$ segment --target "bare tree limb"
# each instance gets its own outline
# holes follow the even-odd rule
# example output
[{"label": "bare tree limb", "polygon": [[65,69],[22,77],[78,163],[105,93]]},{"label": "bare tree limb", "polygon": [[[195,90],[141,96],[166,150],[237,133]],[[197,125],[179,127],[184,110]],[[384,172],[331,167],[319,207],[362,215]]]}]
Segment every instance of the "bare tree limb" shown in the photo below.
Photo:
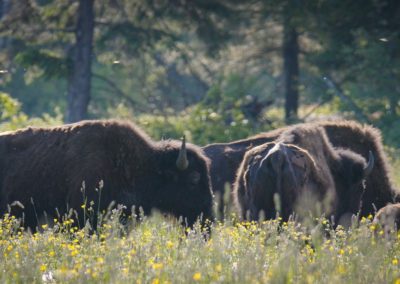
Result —
[{"label": "bare tree limb", "polygon": [[144,111],[144,109],[139,106],[137,102],[120,89],[113,81],[104,76],[99,74],[93,73],[92,75],[94,79],[95,78],[104,82],[112,89],[115,94],[124,99],[134,108],[140,111]]},{"label": "bare tree limb", "polygon": [[346,102],[353,110],[358,118],[368,123],[371,123],[368,117],[364,114],[362,110],[349,96],[345,95],[343,91],[339,85],[330,78],[330,77],[327,76],[323,78],[325,83],[330,89],[334,90],[336,96],[337,96],[342,100]]}]

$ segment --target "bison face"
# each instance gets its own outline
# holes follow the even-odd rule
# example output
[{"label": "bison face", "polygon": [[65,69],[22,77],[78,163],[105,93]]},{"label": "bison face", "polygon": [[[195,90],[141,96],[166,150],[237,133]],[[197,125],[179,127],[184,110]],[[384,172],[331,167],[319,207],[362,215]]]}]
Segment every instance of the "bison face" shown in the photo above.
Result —
[{"label": "bison face", "polygon": [[[213,196],[210,182],[208,161],[199,149],[189,144],[187,148],[184,141],[182,146],[166,148],[158,157],[156,173],[157,178],[153,181],[155,190],[152,202],[152,206],[164,212],[173,214],[178,217],[183,217],[186,223],[190,225],[194,223],[201,216],[203,220],[212,218],[212,208]],[[182,148],[186,150],[182,154]]]},{"label": "bison face", "polygon": [[[248,181],[250,204],[250,219],[257,219],[261,209],[266,214],[265,218],[275,218],[277,208],[283,219],[287,219],[293,213],[298,201],[306,195],[309,199],[315,197],[320,199],[323,194],[320,189],[328,190],[334,187],[330,180],[321,179],[319,175],[319,169],[311,156],[306,150],[294,145],[282,143],[269,143],[255,148],[253,153],[254,157],[249,167],[248,177]],[[280,197],[278,204],[272,203],[276,194]]]},{"label": "bison face", "polygon": [[[340,149],[336,151],[338,152],[338,157],[339,157],[332,168],[332,173],[334,177],[339,200],[336,216],[350,216],[359,212],[360,212],[362,205],[362,196],[364,192],[364,180],[371,172],[374,166],[374,157],[371,151],[369,154],[369,158],[368,162],[360,155],[349,150]],[[345,220],[341,221],[345,223]]]}]

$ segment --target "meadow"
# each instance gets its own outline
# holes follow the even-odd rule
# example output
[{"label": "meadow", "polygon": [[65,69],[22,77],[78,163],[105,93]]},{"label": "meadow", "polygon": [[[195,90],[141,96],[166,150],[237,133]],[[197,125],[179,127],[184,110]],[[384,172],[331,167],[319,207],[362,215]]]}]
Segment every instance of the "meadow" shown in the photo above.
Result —
[{"label": "meadow", "polygon": [[139,223],[134,217],[124,226],[119,222],[120,214],[119,210],[114,210],[101,223],[96,233],[90,232],[89,226],[79,229],[72,219],[54,220],[54,226],[43,225],[37,233],[25,232],[14,217],[6,216],[0,221],[0,283],[7,283],[212,283],[400,283],[400,233],[394,232],[387,234],[377,225],[372,222],[372,215],[354,221],[351,227],[346,229],[340,226],[333,229],[325,218],[309,218],[301,224],[292,221],[284,222],[278,219],[260,222],[236,222],[234,217],[225,217],[224,222],[217,222],[211,225],[211,236],[207,235],[197,223],[192,229],[182,227],[176,220],[166,218],[157,213],[151,217],[143,217]]},{"label": "meadow", "polygon": [[[218,216],[219,221],[211,225],[211,235],[207,236],[197,224],[194,228],[184,228],[176,220],[164,217],[157,213],[150,217],[143,217],[139,223],[134,217],[124,227],[119,221],[121,213],[117,210],[105,216],[95,233],[88,227],[81,228],[71,219],[60,219],[50,220],[51,225],[42,225],[36,234],[20,228],[19,221],[11,216],[4,216],[0,221],[0,283],[225,283],[400,283],[400,233],[394,232],[387,234],[374,222],[372,215],[354,220],[351,228],[333,227],[323,216],[318,218],[307,216],[301,224],[293,221],[285,223],[278,219],[260,222],[238,222],[228,206],[224,216]],[[386,151],[393,169],[392,176],[395,185],[400,186],[400,166],[399,151],[388,147]],[[33,122],[18,114],[11,124],[3,124],[1,129],[13,129]],[[152,128],[145,128],[154,138],[165,130],[164,121],[151,121]],[[215,130],[204,128],[202,123],[198,128],[204,131],[191,133],[197,140],[206,133],[213,134]],[[39,125],[59,124],[58,120],[39,120]],[[178,131],[172,128],[171,133],[182,133],[183,125],[176,123]],[[233,134],[244,137],[246,133],[239,132]]]}]

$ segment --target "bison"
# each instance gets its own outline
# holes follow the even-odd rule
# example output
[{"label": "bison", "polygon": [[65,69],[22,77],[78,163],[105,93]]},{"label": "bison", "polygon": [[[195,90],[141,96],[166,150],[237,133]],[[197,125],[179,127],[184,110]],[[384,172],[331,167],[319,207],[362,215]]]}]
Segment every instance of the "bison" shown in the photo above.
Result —
[{"label": "bison", "polygon": [[[152,141],[145,133],[132,123],[112,120],[87,121],[51,128],[29,128],[0,134],[0,152],[1,156],[0,173],[0,209],[2,214],[10,210],[10,205],[17,202],[23,206],[11,206],[11,213],[19,217],[24,216],[25,227],[35,228],[45,213],[50,216],[67,213],[71,208],[83,215],[82,205],[92,203],[94,208],[99,208],[101,212],[112,202],[124,205],[129,209],[134,206],[143,208],[144,214],[149,214],[153,208],[162,212],[185,218],[188,224],[193,224],[198,217],[211,218],[212,212],[212,193],[209,172],[209,162],[199,147],[179,141]],[[78,220],[83,221],[81,216]]]},{"label": "bison", "polygon": [[[219,193],[222,197],[226,184],[232,186],[236,177],[236,173],[245,154],[249,149],[262,144],[276,141],[282,133],[291,129],[304,125],[309,125],[323,128],[329,141],[333,147],[346,148],[368,159],[370,150],[375,158],[375,164],[370,175],[365,179],[365,189],[362,201],[361,214],[364,216],[375,212],[376,208],[380,208],[391,202],[399,199],[399,191],[393,185],[389,177],[390,169],[383,148],[380,131],[368,125],[362,125],[353,121],[348,121],[340,120],[338,121],[322,121],[295,125],[281,128],[245,139],[228,143],[217,143],[208,145],[202,148],[211,161],[211,177],[214,193]],[[220,205],[220,211],[223,207],[223,199],[218,201]]]},{"label": "bison", "polygon": [[400,203],[395,203],[397,204],[389,204],[379,210],[376,215],[373,221],[373,223],[378,224],[381,226],[384,232],[386,237],[390,237],[390,234],[394,232],[399,229],[400,229]]},{"label": "bison", "polygon": [[295,207],[302,201],[319,201],[325,204],[323,209],[324,213],[335,216],[337,219],[347,213],[357,213],[360,209],[359,205],[363,192],[362,180],[371,173],[374,164],[372,152],[368,164],[362,156],[349,150],[333,147],[327,137],[323,127],[312,125],[299,125],[283,132],[275,142],[270,142],[254,148],[247,152],[239,169],[233,191],[234,201],[241,214],[245,218],[248,211],[250,219],[257,219],[260,213],[264,211],[266,218],[272,218],[276,216],[276,204],[273,204],[275,194],[279,194],[281,211],[280,215],[283,219],[287,220],[291,214],[297,211]]},{"label": "bison", "polygon": [[210,159],[210,169],[211,181],[214,193],[216,193],[217,202],[219,207],[218,209],[222,214],[224,205],[223,198],[226,186],[231,187],[233,184],[235,177],[237,171],[246,151],[254,147],[265,143],[274,141],[282,131],[282,129],[279,129],[260,134],[249,138],[227,143],[215,143],[207,145],[202,148],[207,157]]}]

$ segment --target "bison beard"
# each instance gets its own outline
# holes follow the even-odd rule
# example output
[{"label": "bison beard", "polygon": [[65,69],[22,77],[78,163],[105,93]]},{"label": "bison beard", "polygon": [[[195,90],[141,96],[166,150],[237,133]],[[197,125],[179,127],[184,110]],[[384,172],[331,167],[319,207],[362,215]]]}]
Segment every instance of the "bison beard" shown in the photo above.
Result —
[{"label": "bison beard", "polygon": [[[52,128],[29,128],[0,135],[1,170],[0,175],[1,194],[0,205],[1,214],[7,212],[10,204],[17,201],[25,207],[12,206],[11,214],[21,217],[24,213],[25,226],[35,228],[45,211],[49,217],[56,216],[56,210],[61,214],[65,214],[71,208],[77,211],[81,226],[83,211],[81,207],[84,201],[81,190],[84,181],[86,203],[94,202],[93,209],[99,206],[101,211],[107,208],[112,201],[125,205],[129,209],[133,206],[142,207],[145,214],[149,214],[153,208],[165,213],[184,217],[188,224],[193,224],[198,217],[210,218],[212,211],[212,194],[209,177],[208,160],[198,147],[175,141],[154,142],[144,133],[131,123],[115,121],[86,121],[79,123]],[[99,194],[96,190],[101,180],[103,184],[100,203],[98,205]]]},{"label": "bison beard", "polygon": [[321,127],[306,125],[302,125],[283,132],[276,142],[269,143],[253,148],[247,152],[238,172],[233,194],[236,205],[243,218],[257,219],[262,210],[267,218],[274,218],[276,214],[273,195],[277,194],[280,196],[281,204],[280,216],[286,221],[292,213],[304,210],[304,202],[308,200],[311,211],[317,200],[321,203],[323,213],[335,216],[336,221],[346,213],[357,213],[362,196],[362,180],[372,169],[373,162],[367,166],[365,159],[361,156],[348,150],[333,148],[325,134],[325,130]]}]

